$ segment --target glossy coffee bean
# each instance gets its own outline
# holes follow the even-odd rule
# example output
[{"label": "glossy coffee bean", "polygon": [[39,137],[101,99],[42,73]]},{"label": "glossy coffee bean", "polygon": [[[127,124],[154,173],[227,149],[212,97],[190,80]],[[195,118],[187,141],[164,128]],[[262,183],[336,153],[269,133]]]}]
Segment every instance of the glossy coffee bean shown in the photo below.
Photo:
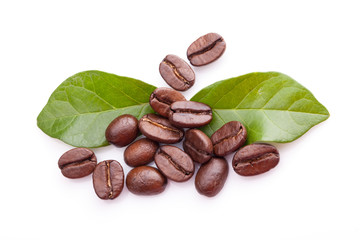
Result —
[{"label": "glossy coffee bean", "polygon": [[169,88],[162,87],[154,90],[155,91],[151,94],[149,102],[151,107],[160,115],[164,117],[168,118],[170,113],[170,106],[173,102],[180,101],[186,101],[185,97],[179,92],[173,89]]},{"label": "glossy coffee bean", "polygon": [[251,176],[260,174],[268,171],[276,166],[279,162],[279,153],[275,146],[268,144],[255,143],[255,144],[248,145],[242,148],[234,155],[232,163],[233,168],[238,175],[247,176]]},{"label": "glossy coffee bean", "polygon": [[124,174],[123,169],[119,162],[115,160],[107,160],[99,163],[96,167],[93,173],[93,186],[96,193],[98,197],[105,200],[110,199],[114,199],[118,197],[122,190],[124,185]]},{"label": "glossy coffee bean", "polygon": [[124,152],[124,160],[125,162],[128,166],[135,167],[148,164],[149,163],[154,160],[154,157],[157,150],[159,146],[160,145],[156,142],[147,138],[143,138],[134,142],[127,147]]},{"label": "glossy coffee bean", "polygon": [[162,143],[176,143],[181,141],[184,135],[184,131],[183,130],[172,125],[169,120],[158,115],[154,114],[147,114],[142,117],[139,121],[139,128],[143,135],[152,140]]},{"label": "glossy coffee bean", "polygon": [[223,38],[219,34],[215,33],[209,33],[199,38],[191,44],[187,50],[187,57],[192,65],[196,66],[200,66],[208,64],[218,59],[224,52],[226,48],[226,44]]},{"label": "glossy coffee bean", "polygon": [[141,195],[153,195],[158,194],[164,191],[166,187],[167,183],[167,179],[160,171],[155,168],[148,166],[140,166],[133,169],[127,174],[126,181],[126,185],[129,191],[134,194]]},{"label": "glossy coffee bean", "polygon": [[138,131],[138,120],[133,116],[128,114],[124,114],[114,119],[109,125],[106,130],[105,135],[106,138],[108,142],[115,145],[116,146],[121,147],[125,146],[129,144],[137,137]]},{"label": "glossy coffee bean", "polygon": [[62,174],[66,177],[71,178],[80,178],[86,176],[90,174],[94,171],[97,161],[96,157],[93,151],[87,148],[74,148],[64,153],[60,158],[58,162],[58,165],[61,170]]},{"label": "glossy coffee bean", "polygon": [[211,159],[213,151],[213,146],[211,141],[209,137],[204,133],[200,130],[196,129],[189,129],[185,134],[185,139],[183,143],[183,147],[185,152],[192,158],[192,160],[202,164],[206,162]]},{"label": "glossy coffee bean", "polygon": [[170,121],[173,125],[181,127],[192,128],[203,126],[211,122],[212,118],[212,112],[211,108],[207,105],[203,103],[191,101],[178,101],[171,104],[170,108],[171,110],[169,118]]},{"label": "glossy coffee bean", "polygon": [[172,146],[167,145],[165,146],[161,146],[158,150],[155,156],[155,162],[159,170],[168,178],[174,181],[179,182],[183,182],[189,180],[193,176],[195,167],[193,162],[189,155],[187,154],[179,148]]},{"label": "glossy coffee bean", "polygon": [[211,140],[213,144],[214,150],[214,154],[218,156],[224,156],[230,153],[235,151],[239,148],[245,143],[247,136],[247,132],[244,126],[238,121],[232,121],[223,125],[221,128],[214,132],[212,136],[211,135]]},{"label": "glossy coffee bean", "polygon": [[192,87],[195,81],[195,74],[191,67],[182,59],[175,55],[167,55],[160,64],[159,69],[160,73],[162,77],[167,83],[169,85],[173,88],[179,91],[184,91]]},{"label": "glossy coffee bean", "polygon": [[227,161],[223,158],[216,158],[214,157],[200,167],[197,173],[195,180],[195,186],[198,192],[203,195],[210,197],[212,197],[219,193],[223,187],[226,181],[228,174],[229,169]]}]

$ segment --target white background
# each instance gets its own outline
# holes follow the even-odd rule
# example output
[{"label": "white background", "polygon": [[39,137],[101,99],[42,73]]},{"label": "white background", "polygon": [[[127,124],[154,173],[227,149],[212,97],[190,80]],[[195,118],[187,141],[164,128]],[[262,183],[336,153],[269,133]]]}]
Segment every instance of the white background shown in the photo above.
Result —
[{"label": "white background", "polygon": [[[262,1],[116,1],[6,1],[0,0],[0,79],[1,83],[0,152],[1,159],[0,176],[0,239],[204,239],[360,239],[360,207],[359,108],[360,18],[358,1],[343,0]],[[223,35],[228,47],[219,60],[207,66],[195,68],[197,78],[195,86],[183,94],[189,99],[199,90],[216,81],[256,71],[277,71],[287,74],[309,89],[331,114],[328,120],[316,126],[299,139],[291,143],[277,145],[281,155],[280,163],[274,170],[260,176],[244,178],[230,170],[228,179],[222,191],[213,199],[197,194],[194,185],[194,178],[185,183],[169,182],[166,190],[161,195],[144,197],[133,195],[125,188],[119,197],[112,201],[101,201],[94,193],[91,176],[76,180],[65,179],[57,166],[58,158],[72,147],[43,133],[36,125],[36,118],[54,89],[69,76],[84,70],[99,70],[139,79],[156,86],[167,86],[160,76],[158,66],[164,56],[171,53],[186,59],[186,49],[194,40],[210,31]],[[99,160],[116,159],[122,164],[126,173],[131,169],[123,161],[123,149],[110,146],[94,150]]]}]

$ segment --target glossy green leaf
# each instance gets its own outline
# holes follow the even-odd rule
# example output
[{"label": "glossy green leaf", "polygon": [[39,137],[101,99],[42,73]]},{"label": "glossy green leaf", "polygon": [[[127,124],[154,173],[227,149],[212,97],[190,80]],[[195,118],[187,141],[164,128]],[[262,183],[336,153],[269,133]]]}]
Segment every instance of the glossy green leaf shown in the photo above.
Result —
[{"label": "glossy green leaf", "polygon": [[38,127],[51,137],[57,138],[71,145],[78,147],[100,147],[108,144],[105,138],[105,131],[110,122],[116,117],[122,114],[130,114],[139,119],[142,116],[153,111],[148,103],[150,95],[155,87],[138,80],[98,71],[85,71],[74,75],[65,80],[51,95],[48,102],[39,115],[37,119]]},{"label": "glossy green leaf", "polygon": [[325,107],[315,99],[311,92],[288,76],[277,72],[268,72],[262,73],[252,73],[237,77],[217,82],[203,89],[194,96],[191,100],[205,103],[211,106],[213,110],[213,121],[209,124],[201,129],[209,136],[227,122],[235,120],[242,122],[245,126],[248,132],[248,143],[259,141],[284,142],[290,142],[300,137],[312,127],[317,124],[325,120],[329,117],[329,113]]}]

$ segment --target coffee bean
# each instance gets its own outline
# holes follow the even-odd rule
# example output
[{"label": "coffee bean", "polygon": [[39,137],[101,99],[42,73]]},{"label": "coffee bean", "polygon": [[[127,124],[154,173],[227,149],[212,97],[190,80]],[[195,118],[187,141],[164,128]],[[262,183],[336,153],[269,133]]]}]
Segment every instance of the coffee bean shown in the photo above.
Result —
[{"label": "coffee bean", "polygon": [[155,168],[148,166],[140,166],[133,169],[127,174],[126,181],[126,185],[129,191],[134,194],[141,195],[153,195],[161,193],[165,190],[167,184],[167,180],[165,176],[163,176],[161,172]]},{"label": "coffee bean", "polygon": [[184,132],[183,130],[172,125],[169,120],[158,115],[154,114],[147,114],[142,117],[139,121],[139,128],[143,135],[152,140],[163,143],[173,143],[180,142],[184,136]]},{"label": "coffee bean", "polygon": [[170,122],[174,125],[180,127],[193,128],[203,126],[211,122],[212,118],[212,112],[211,108],[207,105],[203,103],[191,101],[178,101],[171,104],[170,108],[171,110],[169,118]]},{"label": "coffee bean", "polygon": [[242,148],[234,155],[232,163],[233,168],[238,175],[247,176],[251,176],[260,174],[268,171],[276,166],[279,162],[279,153],[275,146],[268,144],[255,143],[255,144],[248,145]]},{"label": "coffee bean", "polygon": [[125,146],[129,144],[137,137],[138,131],[138,120],[134,117],[133,116],[128,114],[124,114],[114,119],[109,125],[106,130],[105,135],[106,138],[108,142],[115,145],[116,146],[121,147]]},{"label": "coffee bean", "polygon": [[151,107],[159,114],[164,117],[168,118],[170,113],[170,106],[173,102],[180,101],[186,101],[185,97],[179,92],[170,88],[161,87],[154,90],[150,97],[150,98],[149,102]]},{"label": "coffee bean", "polygon": [[247,136],[247,132],[244,126],[238,121],[232,121],[223,125],[221,128],[214,132],[212,136],[211,135],[211,140],[213,144],[214,150],[214,154],[218,156],[224,156],[230,153],[235,151],[239,148],[245,143]]},{"label": "coffee bean", "polygon": [[208,161],[212,156],[213,150],[213,146],[211,141],[209,137],[204,133],[200,130],[196,129],[189,129],[185,134],[185,139],[183,143],[183,147],[185,152],[190,155],[194,162],[195,161],[199,163],[204,163]]},{"label": "coffee bean", "polygon": [[127,147],[124,152],[124,160],[127,165],[133,167],[142,166],[140,165],[145,165],[153,161],[155,154],[159,146],[160,145],[156,142],[147,138],[143,138],[134,142]]},{"label": "coffee bean", "polygon": [[212,197],[219,193],[223,187],[226,181],[228,174],[229,169],[227,161],[223,158],[212,158],[207,162],[200,167],[197,173],[195,180],[195,186],[198,192],[203,195],[210,197]]},{"label": "coffee bean", "polygon": [[107,160],[99,163],[96,167],[93,173],[93,186],[96,193],[99,198],[107,200],[108,199],[114,199],[118,197],[122,190],[124,185],[124,174],[123,169],[119,162],[115,160]]},{"label": "coffee bean", "polygon": [[87,148],[74,148],[64,153],[60,158],[58,162],[58,165],[61,170],[62,174],[66,177],[71,178],[80,178],[86,176],[90,174],[94,171],[97,161],[96,157],[93,151]]},{"label": "coffee bean", "polygon": [[209,33],[199,38],[191,44],[187,50],[187,57],[192,65],[196,66],[200,66],[208,64],[216,60],[225,52],[226,44],[224,40],[219,34],[215,33]]},{"label": "coffee bean", "polygon": [[182,59],[175,55],[167,55],[160,64],[159,69],[161,75],[164,80],[173,88],[180,91],[184,91],[192,87],[195,81],[195,74],[191,67]]},{"label": "coffee bean", "polygon": [[179,148],[172,146],[166,145],[168,146],[161,146],[158,150],[155,156],[155,162],[160,171],[168,178],[174,181],[179,182],[183,182],[189,180],[193,176],[194,172],[194,164],[190,156],[183,151]]}]

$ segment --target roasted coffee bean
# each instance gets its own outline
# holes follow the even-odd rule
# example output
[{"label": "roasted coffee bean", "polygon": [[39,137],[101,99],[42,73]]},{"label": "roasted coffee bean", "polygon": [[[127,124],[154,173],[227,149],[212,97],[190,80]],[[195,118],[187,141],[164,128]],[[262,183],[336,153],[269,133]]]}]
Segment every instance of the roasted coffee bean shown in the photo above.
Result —
[{"label": "roasted coffee bean", "polygon": [[134,194],[141,195],[153,195],[161,193],[165,190],[167,184],[167,180],[158,169],[148,166],[140,166],[133,169],[127,174],[126,181],[126,185],[129,191]]},{"label": "roasted coffee bean", "polygon": [[167,83],[169,85],[173,88],[180,91],[184,91],[192,87],[195,81],[195,74],[191,67],[182,59],[175,55],[167,55],[160,64],[159,69],[160,73],[162,77]]},{"label": "roasted coffee bean", "polygon": [[137,137],[138,131],[138,120],[133,116],[128,114],[124,114],[114,119],[109,125],[106,130],[105,135],[106,138],[108,142],[115,145],[116,146],[121,147],[125,146],[129,144]]},{"label": "roasted coffee bean", "polygon": [[191,156],[192,160],[202,164],[203,163],[207,162],[212,156],[213,150],[213,146],[211,141],[209,137],[204,133],[200,130],[196,129],[189,129],[185,134],[185,139],[183,143],[183,147],[185,152]]},{"label": "roasted coffee bean", "polygon": [[61,170],[62,174],[66,177],[71,178],[80,178],[86,176],[90,174],[94,171],[97,161],[96,157],[93,151],[87,148],[74,148],[64,153],[60,158],[58,162],[58,165]]},{"label": "roasted coffee bean", "polygon": [[194,164],[190,156],[183,151],[179,148],[172,146],[166,145],[168,146],[161,146],[158,150],[155,156],[155,162],[159,170],[168,178],[174,181],[179,182],[183,182],[189,180],[193,176],[194,172]]},{"label": "roasted coffee bean", "polygon": [[268,171],[276,166],[279,162],[279,153],[275,146],[268,144],[255,143],[255,144],[248,145],[242,148],[234,155],[232,163],[233,168],[238,175],[247,176],[251,176],[260,174]]},{"label": "roasted coffee bean", "polygon": [[150,98],[149,102],[151,107],[159,114],[164,117],[168,118],[170,113],[170,106],[173,102],[180,101],[186,101],[186,98],[179,92],[170,88],[162,87],[154,90],[150,97]]},{"label": "roasted coffee bean", "polygon": [[214,157],[200,167],[197,173],[195,180],[195,186],[198,192],[203,195],[210,197],[212,197],[219,193],[223,187],[226,181],[228,174],[229,169],[227,161],[223,158],[216,158]]},{"label": "roasted coffee bean", "polygon": [[124,152],[124,160],[125,162],[128,166],[135,167],[148,164],[149,163],[154,160],[154,157],[157,150],[159,146],[160,145],[156,142],[147,138],[143,138],[134,142],[127,147]]},{"label": "roasted coffee bean", "polygon": [[181,141],[184,135],[184,131],[183,130],[172,125],[169,120],[158,115],[154,114],[147,114],[142,117],[139,121],[139,128],[143,135],[147,137],[152,140],[163,143],[176,143]]},{"label": "roasted coffee bean", "polygon": [[214,150],[214,154],[218,156],[224,156],[230,153],[235,151],[239,148],[245,143],[247,136],[247,132],[244,126],[238,121],[232,121],[223,125],[221,128],[214,132],[212,136],[211,135],[211,140],[213,144]]},{"label": "roasted coffee bean", "polygon": [[171,104],[170,108],[171,110],[169,118],[170,122],[174,125],[180,127],[193,128],[203,126],[211,122],[212,118],[212,112],[211,108],[207,105],[203,103],[191,101],[178,101]]},{"label": "roasted coffee bean", "polygon": [[124,184],[124,174],[123,169],[119,162],[115,160],[107,160],[99,163],[96,167],[93,173],[93,186],[96,193],[99,198],[107,200],[108,199],[113,199],[119,196],[123,188]]},{"label": "roasted coffee bean", "polygon": [[208,64],[216,60],[225,52],[226,44],[224,40],[219,34],[215,33],[209,33],[199,38],[191,44],[187,50],[187,57],[192,65],[196,66],[200,66]]}]

